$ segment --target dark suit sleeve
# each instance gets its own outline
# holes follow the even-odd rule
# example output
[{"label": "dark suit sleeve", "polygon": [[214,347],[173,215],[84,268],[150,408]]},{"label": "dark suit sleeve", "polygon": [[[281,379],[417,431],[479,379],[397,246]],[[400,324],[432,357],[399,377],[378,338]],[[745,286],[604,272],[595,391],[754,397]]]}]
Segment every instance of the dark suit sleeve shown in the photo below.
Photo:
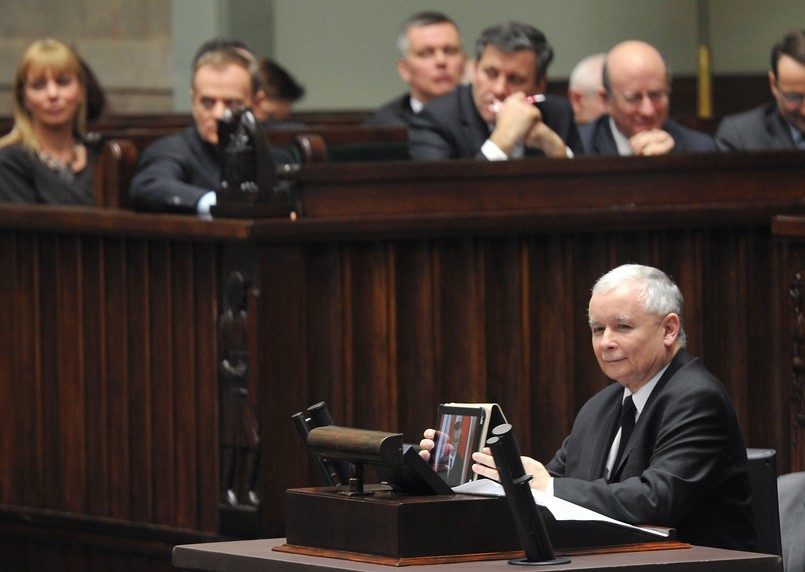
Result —
[{"label": "dark suit sleeve", "polygon": [[549,127],[563,140],[567,147],[571,149],[574,155],[578,156],[584,153],[584,147],[576,124],[572,107],[570,103],[566,98],[549,95],[545,102],[537,106],[542,110],[544,123]]},{"label": "dark suit sleeve", "polygon": [[[731,449],[728,442],[733,435],[728,422],[734,415],[725,396],[714,388],[703,388],[695,384],[686,384],[684,389],[663,396],[662,414],[645,421],[657,423],[656,431],[646,431],[646,442],[639,441],[629,454],[620,482],[609,483],[602,479],[590,481],[574,478],[559,478],[554,481],[554,492],[556,496],[625,522],[677,526],[688,519],[722,483],[726,452]],[[549,468],[555,469],[561,466],[561,457],[556,464],[549,463]],[[595,425],[595,419],[586,419],[585,423]]]},{"label": "dark suit sleeve", "polygon": [[28,152],[22,150],[17,146],[10,146],[0,150],[0,202],[29,203],[37,202],[34,192],[34,183],[29,159],[24,155]]},{"label": "dark suit sleeve", "polygon": [[191,166],[186,153],[182,146],[176,144],[176,139],[169,137],[154,142],[146,149],[141,158],[130,188],[130,194],[134,208],[141,211],[161,212],[195,213],[199,199],[211,190],[188,183],[193,177],[188,171]]},{"label": "dark suit sleeve", "polygon": [[732,117],[726,117],[720,122],[715,135],[715,143],[719,151],[736,151],[745,148],[745,145],[741,143],[741,133]]},{"label": "dark suit sleeve", "polygon": [[378,109],[361,124],[365,127],[408,127],[413,112],[408,103],[409,94],[404,95],[384,105]]},{"label": "dark suit sleeve", "polygon": [[[449,124],[432,109],[426,106],[421,112],[412,116],[409,128],[409,152],[413,160],[437,161],[461,158],[459,150],[461,146],[453,130],[449,128]],[[473,158],[477,159],[486,160],[485,156],[478,149]]]}]

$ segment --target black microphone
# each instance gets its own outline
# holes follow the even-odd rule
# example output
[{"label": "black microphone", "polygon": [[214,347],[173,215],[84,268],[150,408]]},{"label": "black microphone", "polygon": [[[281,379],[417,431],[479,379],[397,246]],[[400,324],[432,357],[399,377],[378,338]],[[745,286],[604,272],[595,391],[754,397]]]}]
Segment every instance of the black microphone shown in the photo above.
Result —
[{"label": "black microphone", "polygon": [[519,450],[510,424],[501,424],[492,429],[492,436],[486,441],[491,450],[515,525],[521,543],[526,554],[525,558],[519,558],[508,561],[514,565],[541,565],[570,563],[569,559],[556,557],[539,511],[530,489],[529,482],[533,477],[525,472],[520,456]]}]

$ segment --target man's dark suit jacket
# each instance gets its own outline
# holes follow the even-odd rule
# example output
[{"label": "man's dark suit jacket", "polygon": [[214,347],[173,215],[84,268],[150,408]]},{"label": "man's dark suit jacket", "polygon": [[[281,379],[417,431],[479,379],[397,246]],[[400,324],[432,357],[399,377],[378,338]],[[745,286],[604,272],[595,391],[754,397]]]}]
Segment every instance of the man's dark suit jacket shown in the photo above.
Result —
[{"label": "man's dark suit jacket", "polygon": [[611,442],[618,427],[623,387],[617,383],[611,384],[590,399],[579,412],[571,432],[546,468],[555,476],[554,495],[630,524],[651,524],[676,528],[679,540],[699,545],[742,550],[751,549],[754,539],[746,451],[733,407],[724,387],[702,364],[683,349],[678,352],[654,388],[636,424],[620,462],[613,470],[609,482],[602,477]]},{"label": "man's dark suit jacket", "polygon": [[368,127],[409,127],[411,116],[415,115],[410,103],[410,94],[406,93],[401,96],[385,104],[377,110],[363,122],[363,126]]},{"label": "man's dark suit jacket", "polygon": [[[488,125],[477,111],[472,96],[472,87],[468,85],[461,85],[451,92],[426,104],[420,112],[412,116],[409,131],[409,149],[412,158],[417,160],[476,159],[486,160],[485,156],[481,153],[481,148],[491,133]],[[543,122],[556,132],[575,154],[581,154],[582,148],[570,103],[564,98],[548,95],[546,100],[538,105],[543,115]],[[541,150],[527,148],[525,156],[544,156]]]},{"label": "man's dark suit jacket", "polygon": [[[157,212],[196,213],[198,202],[203,195],[210,191],[217,191],[220,181],[220,160],[217,147],[203,140],[194,124],[180,132],[160,138],[147,147],[139,160],[137,170],[132,180],[129,193],[135,210]],[[289,152],[282,148],[270,147],[275,165],[292,163],[293,160]]]},{"label": "man's dark suit jacket", "polygon": [[740,113],[724,117],[720,123],[715,135],[716,144],[719,150],[726,151],[783,150],[795,148],[789,125],[780,113],[776,103],[772,102]]},{"label": "man's dark suit jacket", "polygon": [[[592,155],[618,155],[618,149],[610,127],[609,114],[605,114],[596,120],[580,126],[579,131],[583,143],[584,153]],[[713,139],[709,135],[683,126],[672,120],[668,119],[662,124],[662,129],[669,133],[675,141],[675,145],[672,151],[673,153],[708,152],[717,151]]]}]

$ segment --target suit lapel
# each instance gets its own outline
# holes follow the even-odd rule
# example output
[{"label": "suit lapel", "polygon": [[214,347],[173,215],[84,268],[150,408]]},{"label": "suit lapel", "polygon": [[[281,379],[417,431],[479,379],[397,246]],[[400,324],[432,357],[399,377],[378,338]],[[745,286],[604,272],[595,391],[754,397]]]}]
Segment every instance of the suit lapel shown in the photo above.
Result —
[{"label": "suit lapel", "polygon": [[604,115],[596,124],[596,128],[594,134],[593,149],[601,155],[618,155],[618,148],[611,130],[609,120],[609,115]]},{"label": "suit lapel", "polygon": [[615,382],[611,387],[611,391],[606,400],[600,407],[596,416],[600,421],[591,433],[585,435],[579,458],[579,478],[591,481],[605,477],[606,462],[613,440],[620,425],[620,405],[624,388]]},{"label": "suit lapel", "polygon": [[773,143],[777,141],[785,141],[785,145],[779,145],[780,148],[794,149],[795,145],[788,123],[782,116],[776,106],[770,116],[767,116],[766,124],[768,129],[768,133],[769,143]]},{"label": "suit lapel", "polygon": [[491,132],[487,124],[478,113],[474,103],[471,86],[462,86],[460,94],[461,120],[462,129],[464,136],[464,140],[461,144],[470,146],[470,156],[474,156],[480,149],[483,144],[488,138]]},{"label": "suit lapel", "polygon": [[641,442],[646,423],[642,422],[645,418],[643,414],[648,412],[652,405],[669,381],[679,370],[682,367],[693,359],[684,349],[680,349],[672,359],[668,367],[661,377],[652,391],[635,425],[630,441],[627,445],[619,464],[613,468],[611,480],[614,482],[620,479],[620,474],[634,444]]}]

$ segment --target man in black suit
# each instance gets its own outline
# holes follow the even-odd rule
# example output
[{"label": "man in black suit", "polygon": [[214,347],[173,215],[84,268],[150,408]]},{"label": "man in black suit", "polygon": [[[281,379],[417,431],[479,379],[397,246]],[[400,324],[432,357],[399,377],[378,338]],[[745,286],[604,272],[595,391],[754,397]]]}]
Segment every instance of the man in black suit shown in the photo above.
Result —
[{"label": "man in black suit", "polygon": [[[753,548],[754,534],[746,451],[734,410],[725,388],[701,363],[684,349],[686,342],[682,322],[683,297],[679,289],[662,271],[651,267],[631,264],[617,267],[600,278],[593,288],[588,310],[593,349],[602,371],[615,382],[594,395],[579,411],[571,432],[550,462],[545,465],[523,456],[524,469],[532,476],[531,487],[627,523],[676,527],[679,540],[700,545],[744,550]],[[494,460],[487,452],[473,454],[473,471],[497,480]],[[627,403],[633,403],[631,435],[624,437],[620,417]],[[432,449],[433,431],[428,429],[421,444],[425,458]]]},{"label": "man in black suit", "polygon": [[459,86],[451,92],[426,104],[421,112],[412,117],[409,130],[409,147],[412,158],[420,160],[438,160],[468,158],[492,160],[505,160],[531,156],[568,157],[582,151],[571,105],[565,98],[548,95],[543,102],[534,105],[527,100],[527,96],[544,93],[547,82],[546,73],[554,53],[542,32],[526,24],[511,22],[490,27],[483,31],[476,44],[476,60],[472,84]]},{"label": "man in black suit", "polygon": [[[218,123],[227,109],[234,111],[241,107],[251,108],[260,103],[265,94],[261,91],[256,60],[241,42],[215,39],[202,45],[194,58],[192,86],[190,91],[194,124],[180,132],[160,138],[147,147],[140,158],[129,191],[135,209],[143,211],[207,214],[216,203],[221,174],[221,160],[218,148]],[[271,147],[274,164],[293,163],[293,158],[285,149]]]},{"label": "man in black suit", "polygon": [[805,149],[805,29],[792,32],[786,35],[773,47],[771,55],[771,69],[768,73],[770,88],[775,101],[738,114],[727,116],[721,121],[715,136],[717,147],[723,151],[742,151],[788,149]]},{"label": "man in black suit", "polygon": [[461,81],[466,62],[466,54],[462,44],[459,30],[455,22],[443,13],[427,11],[414,14],[405,21],[398,35],[397,42],[397,70],[402,80],[409,85],[409,91],[384,105],[363,122],[365,127],[407,127],[412,116],[420,111],[428,101],[452,91]]},{"label": "man in black suit", "polygon": [[687,128],[668,118],[671,77],[668,67],[661,54],[652,46],[642,41],[626,41],[615,46],[607,54],[603,72],[603,88],[601,96],[605,100],[608,113],[579,128],[584,147],[585,153],[597,155],[661,155],[680,152],[707,152],[715,150],[715,144],[709,135]]}]

